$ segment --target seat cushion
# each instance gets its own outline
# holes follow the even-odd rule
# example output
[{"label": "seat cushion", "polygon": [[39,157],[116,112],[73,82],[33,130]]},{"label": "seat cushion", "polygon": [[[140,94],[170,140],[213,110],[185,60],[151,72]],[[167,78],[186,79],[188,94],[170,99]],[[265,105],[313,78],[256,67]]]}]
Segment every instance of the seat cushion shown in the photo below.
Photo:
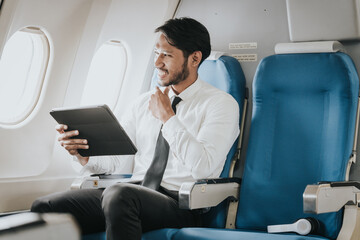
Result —
[{"label": "seat cushion", "polygon": [[106,240],[106,236],[105,232],[100,232],[91,234],[84,235],[82,236],[82,240]]},{"label": "seat cushion", "polygon": [[[180,230],[178,229],[159,229],[161,230],[156,230],[143,234],[142,239],[143,240],[160,240],[158,239],[164,240],[168,240],[172,239],[174,234],[175,234]],[[82,236],[82,240],[106,240],[106,233],[104,232],[101,232],[97,233],[84,235]]]},{"label": "seat cushion", "polygon": [[163,229],[151,231],[144,234],[143,233],[142,240],[160,240],[158,239],[164,240],[168,240],[173,239],[173,237],[179,230],[180,229],[175,229],[165,228],[167,229]]},{"label": "seat cushion", "polygon": [[173,240],[220,240],[218,239],[225,240],[324,240],[329,238],[327,238],[316,236],[302,236],[294,234],[270,234],[262,232],[250,232],[234,230],[224,229],[195,228],[183,228],[177,232],[174,236]]}]

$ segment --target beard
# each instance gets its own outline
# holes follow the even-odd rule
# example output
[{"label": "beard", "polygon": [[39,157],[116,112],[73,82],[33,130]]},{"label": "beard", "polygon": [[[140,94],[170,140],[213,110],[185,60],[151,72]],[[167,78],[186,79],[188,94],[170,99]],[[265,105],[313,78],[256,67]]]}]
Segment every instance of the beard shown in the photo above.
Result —
[{"label": "beard", "polygon": [[174,76],[168,81],[170,82],[165,83],[159,79],[158,82],[160,86],[166,87],[171,85],[175,85],[181,82],[186,79],[189,75],[189,69],[187,68],[188,60],[186,57],[185,60],[180,71],[174,73]]}]

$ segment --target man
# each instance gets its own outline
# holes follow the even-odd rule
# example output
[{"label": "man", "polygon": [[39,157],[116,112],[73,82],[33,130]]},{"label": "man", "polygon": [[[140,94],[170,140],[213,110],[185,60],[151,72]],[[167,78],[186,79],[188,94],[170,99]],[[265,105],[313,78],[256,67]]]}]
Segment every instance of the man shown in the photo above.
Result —
[{"label": "man", "polygon": [[[228,152],[239,133],[238,116],[239,111],[237,102],[228,94],[213,87],[198,78],[198,67],[210,53],[210,39],[208,31],[202,24],[191,18],[170,19],[154,31],[159,33],[155,48],[155,66],[158,71],[158,84],[163,86],[140,96],[122,121],[123,126],[139,150],[132,161],[133,167],[133,180],[142,184],[120,183],[103,190],[80,190],[46,196],[35,201],[31,211],[42,212],[71,212],[79,222],[84,233],[106,230],[107,239],[141,239],[142,232],[168,227],[175,228],[199,225],[197,213],[187,210],[181,210],[178,206],[177,192],[183,182],[194,181],[201,178],[218,177],[221,172]],[[58,125],[57,130],[60,134],[59,140],[61,145],[87,169],[96,173],[113,172],[126,165],[127,161],[122,157],[92,158],[80,156],[77,149],[88,149],[87,140],[69,138],[78,135],[77,131],[66,131],[67,125]],[[161,161],[156,158],[159,139],[165,139],[168,146],[167,165],[160,186],[151,187],[152,176],[150,173],[153,165]]]}]

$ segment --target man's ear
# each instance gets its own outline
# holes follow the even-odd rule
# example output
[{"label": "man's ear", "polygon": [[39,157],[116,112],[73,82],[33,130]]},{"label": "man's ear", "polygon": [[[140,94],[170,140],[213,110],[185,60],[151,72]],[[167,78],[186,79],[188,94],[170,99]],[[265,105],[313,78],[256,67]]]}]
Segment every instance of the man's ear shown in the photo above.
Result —
[{"label": "man's ear", "polygon": [[190,56],[191,66],[196,67],[198,67],[200,63],[202,58],[202,54],[201,51],[197,51],[193,52]]}]

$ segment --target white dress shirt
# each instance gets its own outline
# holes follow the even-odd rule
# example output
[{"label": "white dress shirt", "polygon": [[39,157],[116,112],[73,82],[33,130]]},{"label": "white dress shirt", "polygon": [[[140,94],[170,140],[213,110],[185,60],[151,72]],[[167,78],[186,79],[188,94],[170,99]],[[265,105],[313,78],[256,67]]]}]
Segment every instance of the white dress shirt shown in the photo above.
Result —
[{"label": "white dress shirt", "polygon": [[[198,179],[219,177],[224,165],[227,154],[239,134],[239,106],[232,96],[197,78],[194,83],[178,95],[182,100],[177,106],[176,115],[170,118],[162,127],[162,134],[169,144],[170,150],[168,161],[161,185],[170,190],[178,190],[183,182],[192,182]],[[123,117],[121,123],[123,127],[136,146],[139,151],[133,156],[113,156],[91,157],[84,168],[94,173],[122,173],[132,171],[134,180],[142,180],[152,161],[159,132],[161,128],[162,122],[154,117],[148,108],[150,97],[154,90],[141,95],[135,102],[133,106]],[[170,89],[169,96],[172,101],[175,96],[174,92]]]}]

